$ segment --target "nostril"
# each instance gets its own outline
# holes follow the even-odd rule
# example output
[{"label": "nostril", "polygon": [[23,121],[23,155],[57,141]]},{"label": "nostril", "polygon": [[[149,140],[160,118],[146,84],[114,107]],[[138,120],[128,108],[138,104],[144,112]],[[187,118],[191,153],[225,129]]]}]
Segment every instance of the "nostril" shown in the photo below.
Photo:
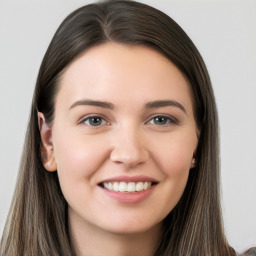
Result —
[{"label": "nostril", "polygon": [[147,160],[147,153],[142,151],[137,151],[139,150],[134,151],[130,150],[130,151],[124,149],[126,148],[120,148],[122,149],[114,149],[111,154],[110,159],[117,164],[123,164],[131,168],[138,166],[140,164],[141,164]]}]

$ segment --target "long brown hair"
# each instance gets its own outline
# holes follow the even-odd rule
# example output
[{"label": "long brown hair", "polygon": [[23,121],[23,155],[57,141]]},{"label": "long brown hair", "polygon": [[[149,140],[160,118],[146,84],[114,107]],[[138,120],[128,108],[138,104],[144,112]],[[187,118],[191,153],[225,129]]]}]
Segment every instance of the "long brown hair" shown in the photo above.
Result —
[{"label": "long brown hair", "polygon": [[109,41],[131,45],[142,45],[153,48],[165,56],[183,72],[190,82],[193,97],[195,118],[200,132],[199,144],[196,154],[196,167],[191,170],[187,185],[180,201],[164,221],[164,228],[162,236],[155,252],[155,256],[165,256],[169,255],[182,256],[212,256],[223,255],[228,256],[235,255],[234,250],[227,244],[223,231],[219,194],[219,154],[218,123],[215,102],[210,80],[206,67],[198,51],[186,33],[169,17],[160,11],[141,3],[127,0],[111,0],[85,6],[75,11],[68,16],[59,27],[48,48],[41,65],[35,89],[17,184],[13,199],[1,241],[0,250],[1,256],[76,256],[69,234],[67,214],[67,203],[62,194],[58,181],[57,172],[51,173],[44,169],[41,158],[41,142],[36,112],[41,111],[50,125],[54,120],[54,103],[59,87],[59,82],[64,71],[77,57],[90,48]]}]

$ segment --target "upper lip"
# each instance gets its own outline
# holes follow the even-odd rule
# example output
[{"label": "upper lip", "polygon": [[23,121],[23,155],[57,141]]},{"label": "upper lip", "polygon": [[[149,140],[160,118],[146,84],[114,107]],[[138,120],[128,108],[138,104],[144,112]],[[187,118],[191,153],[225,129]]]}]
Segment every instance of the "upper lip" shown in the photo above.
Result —
[{"label": "upper lip", "polygon": [[123,176],[117,176],[102,180],[99,184],[103,183],[112,182],[147,182],[158,183],[159,181],[151,177],[142,175],[138,176],[127,176],[121,175]]}]

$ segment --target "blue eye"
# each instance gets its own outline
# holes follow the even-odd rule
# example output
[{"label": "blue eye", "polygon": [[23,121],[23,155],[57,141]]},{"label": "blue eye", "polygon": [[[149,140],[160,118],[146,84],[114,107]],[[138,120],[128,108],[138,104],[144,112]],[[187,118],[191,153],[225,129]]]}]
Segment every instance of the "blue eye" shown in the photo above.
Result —
[{"label": "blue eye", "polygon": [[101,117],[97,116],[90,116],[83,120],[83,123],[89,126],[93,126],[95,127],[105,125],[108,123]]},{"label": "blue eye", "polygon": [[159,125],[167,125],[171,123],[177,123],[177,121],[172,118],[165,116],[155,116],[155,117],[151,119],[148,123],[150,124]]}]

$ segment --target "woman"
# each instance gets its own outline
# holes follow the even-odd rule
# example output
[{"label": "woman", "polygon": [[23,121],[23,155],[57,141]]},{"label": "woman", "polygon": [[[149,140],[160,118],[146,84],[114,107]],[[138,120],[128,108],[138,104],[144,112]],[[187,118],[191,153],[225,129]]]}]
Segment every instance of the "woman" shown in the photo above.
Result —
[{"label": "woman", "polygon": [[139,3],[128,1],[109,1],[82,7],[67,17],[57,31],[44,57],[37,80],[19,176],[13,201],[1,242],[1,255],[141,255],[237,255],[227,243],[223,232],[219,199],[218,145],[218,124],[214,98],[208,73],[201,57],[194,45],[181,28],[171,19],[159,11]]}]

